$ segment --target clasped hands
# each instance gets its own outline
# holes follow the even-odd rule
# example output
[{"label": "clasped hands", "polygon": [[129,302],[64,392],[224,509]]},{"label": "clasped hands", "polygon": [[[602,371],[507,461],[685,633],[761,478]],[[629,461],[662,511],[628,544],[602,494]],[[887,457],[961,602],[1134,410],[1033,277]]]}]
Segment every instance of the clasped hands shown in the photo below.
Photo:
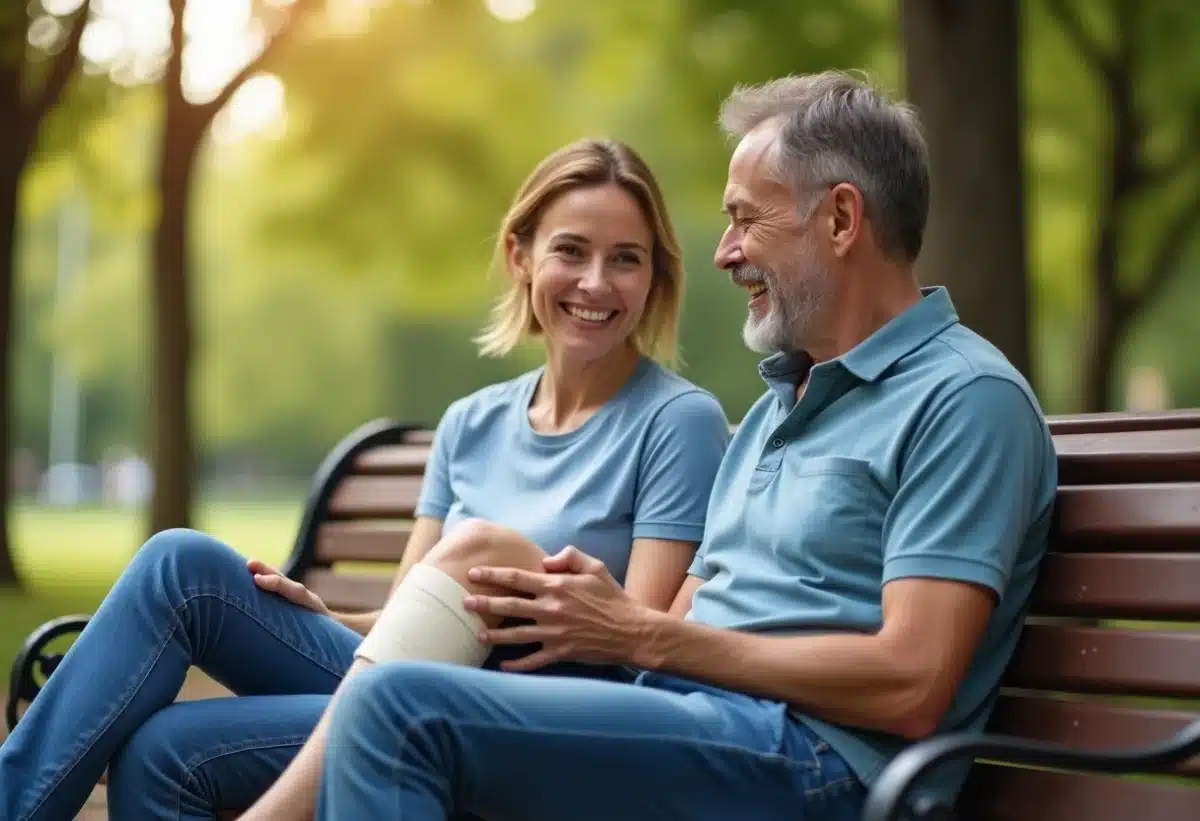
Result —
[{"label": "clasped hands", "polygon": [[631,663],[651,623],[650,609],[633,599],[615,580],[601,561],[573,547],[569,547],[543,560],[543,572],[488,566],[472,568],[467,575],[471,581],[509,592],[513,595],[470,595],[464,601],[466,609],[484,615],[533,620],[534,623],[488,629],[479,634],[480,641],[489,645],[541,643],[542,648],[519,659],[502,663],[503,669],[515,672],[527,672],[558,661],[572,661],[590,663]]}]

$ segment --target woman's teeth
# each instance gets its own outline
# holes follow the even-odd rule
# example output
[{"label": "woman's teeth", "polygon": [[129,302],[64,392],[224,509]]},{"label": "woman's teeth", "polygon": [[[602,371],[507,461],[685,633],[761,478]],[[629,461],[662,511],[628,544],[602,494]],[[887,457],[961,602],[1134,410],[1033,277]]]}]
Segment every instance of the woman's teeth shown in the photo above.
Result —
[{"label": "woman's teeth", "polygon": [[600,323],[606,321],[615,315],[616,311],[609,311],[593,310],[571,305],[565,305],[566,310],[573,316],[584,321]]}]

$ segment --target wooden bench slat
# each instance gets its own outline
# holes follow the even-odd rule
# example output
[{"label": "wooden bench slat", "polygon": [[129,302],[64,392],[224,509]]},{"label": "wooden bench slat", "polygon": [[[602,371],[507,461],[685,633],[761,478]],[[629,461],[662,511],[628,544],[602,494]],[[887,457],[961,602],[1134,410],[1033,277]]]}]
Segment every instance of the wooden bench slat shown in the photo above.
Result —
[{"label": "wooden bench slat", "polygon": [[1022,688],[1109,695],[1134,695],[1189,698],[1200,697],[1200,632],[1167,632],[1038,624],[1031,624],[1026,627],[1005,679],[1005,685]]},{"label": "wooden bench slat", "polygon": [[1130,412],[1126,411],[1095,413],[1055,415],[1047,418],[1047,424],[1053,434],[1095,433],[1186,428],[1200,428],[1200,409],[1175,409],[1165,411],[1143,412]]},{"label": "wooden bench slat", "polygon": [[342,481],[332,494],[329,504],[329,512],[332,518],[354,519],[377,518],[409,518],[413,515],[419,496],[422,480],[417,476],[351,476]]},{"label": "wooden bench slat", "polygon": [[393,577],[385,574],[376,575],[338,573],[332,569],[318,568],[310,571],[305,578],[306,586],[318,595],[331,610],[356,612],[380,609],[386,601]]},{"label": "wooden bench slat", "polygon": [[1200,783],[1186,784],[1165,783],[1114,777],[1072,774],[981,764],[976,764],[960,802],[959,817],[966,821],[1195,821],[1200,815]]},{"label": "wooden bench slat", "polygon": [[1200,427],[1184,429],[1072,434],[1054,436],[1054,443],[1058,456],[1060,485],[1189,481],[1200,479]]},{"label": "wooden bench slat", "polygon": [[327,523],[320,527],[316,551],[317,561],[322,562],[353,561],[386,562],[400,562],[412,530],[412,524],[404,521],[348,521]]},{"label": "wooden bench slat", "polygon": [[418,444],[403,444],[374,448],[361,454],[354,460],[354,469],[356,473],[365,474],[409,475],[423,475],[431,450],[428,445]]},{"label": "wooden bench slat", "polygon": [[1042,615],[1079,616],[1120,619],[1173,620],[1200,620],[1200,554],[1174,553],[1050,553],[1043,562],[1033,600],[1033,612]]},{"label": "wooden bench slat", "polygon": [[[1191,713],[1182,710],[1148,709],[1090,701],[1057,699],[1005,694],[998,700],[988,732],[1016,736],[1033,740],[1065,744],[1074,748],[1098,751],[1141,747],[1167,740],[1200,717],[1200,712]],[[1200,755],[1183,764],[1179,769],[1180,773],[1200,776]]]},{"label": "wooden bench slat", "polygon": [[1194,551],[1200,538],[1200,482],[1176,482],[1159,484],[1119,484],[1096,486],[1066,486],[1059,489],[1056,503],[1055,540],[1057,549],[1069,548],[1074,543],[1113,543],[1119,541],[1135,542],[1144,549],[1162,549],[1173,546]]}]

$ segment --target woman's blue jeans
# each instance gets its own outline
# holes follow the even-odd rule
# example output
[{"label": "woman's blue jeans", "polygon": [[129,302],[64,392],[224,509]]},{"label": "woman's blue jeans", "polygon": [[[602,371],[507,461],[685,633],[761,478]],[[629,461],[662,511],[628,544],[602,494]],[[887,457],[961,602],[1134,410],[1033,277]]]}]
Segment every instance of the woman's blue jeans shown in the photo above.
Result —
[{"label": "woman's blue jeans", "polygon": [[[192,531],[171,530],[153,536],[135,556],[0,751],[0,817],[8,821],[61,821],[74,817],[108,765],[110,820],[211,819],[216,809],[248,807],[270,785],[307,739],[352,660],[361,637],[330,617],[319,615],[257,588],[242,556],[214,539]],[[173,703],[193,664],[242,697]]]},{"label": "woman's blue jeans", "polygon": [[[0,817],[6,821],[58,821],[74,818],[107,766],[110,821],[209,821],[218,810],[247,808],[269,787],[308,738],[351,662],[361,637],[336,621],[257,589],[241,555],[213,538],[192,531],[176,530],[157,534],[139,551],[0,751]],[[578,676],[625,678],[624,671],[563,667],[563,679],[404,663],[367,671],[349,687],[344,723],[336,720],[323,800],[347,807],[336,819],[379,818],[369,807],[388,806],[421,770],[443,783],[417,799],[415,819],[440,818],[447,809],[504,811],[519,805],[523,821],[545,817],[586,819],[603,809],[607,818],[632,817],[649,795],[671,796],[659,814],[696,790],[688,818],[726,817],[708,797],[722,780],[732,800],[768,785],[772,788],[743,809],[757,817],[842,821],[856,818],[863,792],[840,758],[774,704],[661,677],[642,678],[642,686],[578,680]],[[199,667],[240,697],[175,703],[190,666]],[[562,771],[569,756],[563,737],[577,731],[580,744],[594,752],[588,772]],[[443,786],[452,774],[474,786],[472,796],[457,795]],[[387,716],[391,723],[372,725],[349,717],[364,710]],[[688,733],[710,736],[663,745],[659,737],[678,736],[691,721]],[[691,784],[699,775],[714,780],[704,791]],[[581,724],[559,727],[553,723],[566,714]],[[365,793],[346,793],[347,777]],[[522,777],[505,780],[505,765]]]}]

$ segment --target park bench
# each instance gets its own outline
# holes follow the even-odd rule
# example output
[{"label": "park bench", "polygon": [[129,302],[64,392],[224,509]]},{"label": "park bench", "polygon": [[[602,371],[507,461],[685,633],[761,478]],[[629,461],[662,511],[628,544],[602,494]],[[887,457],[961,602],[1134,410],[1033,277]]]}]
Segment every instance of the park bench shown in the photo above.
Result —
[{"label": "park bench", "polygon": [[[989,731],[1013,740],[940,738],[917,744],[887,769],[871,794],[866,821],[892,821],[916,771],[947,755],[1034,764],[1040,769],[1021,769],[993,763],[976,763],[955,815],[934,807],[926,817],[971,821],[1186,821],[1200,820],[1200,634],[1194,627],[1200,620],[1200,410],[1148,414],[1095,414],[1051,418],[1051,427],[1060,456],[1060,491],[1053,546],[1043,568],[1032,611]],[[433,433],[381,420],[365,425],[339,443],[318,469],[285,573],[311,587],[334,610],[367,610],[382,607],[408,534]],[[13,667],[7,716],[10,728],[62,656],[47,649],[52,640],[80,631],[87,617],[68,616],[45,625],[28,638]],[[1169,773],[1155,780],[1130,780],[1124,773]],[[1105,772],[1121,776],[1067,775],[1063,769]]]}]

